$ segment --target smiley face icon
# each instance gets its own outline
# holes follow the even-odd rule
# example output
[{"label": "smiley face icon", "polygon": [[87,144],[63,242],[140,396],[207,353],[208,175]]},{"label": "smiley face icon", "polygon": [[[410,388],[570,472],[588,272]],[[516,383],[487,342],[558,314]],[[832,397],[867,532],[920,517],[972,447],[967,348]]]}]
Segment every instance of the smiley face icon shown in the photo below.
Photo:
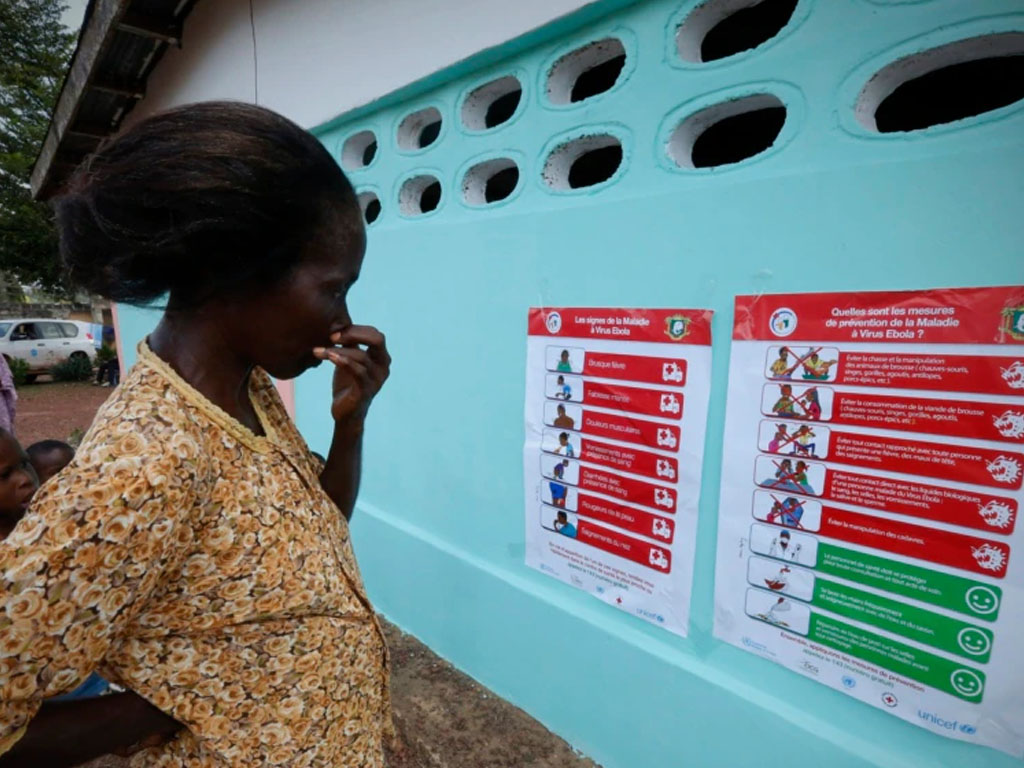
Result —
[{"label": "smiley face icon", "polygon": [[996,592],[987,586],[974,586],[969,589],[965,596],[966,603],[971,610],[980,615],[987,615],[995,612],[999,606],[999,598]]},{"label": "smiley face icon", "polygon": [[991,649],[991,639],[986,633],[979,629],[974,627],[966,627],[959,632],[957,638],[959,646],[967,653],[974,656],[980,656],[985,654]]},{"label": "smiley face icon", "polygon": [[950,680],[951,684],[955,691],[964,697],[969,698],[980,697],[983,687],[983,683],[978,674],[973,671],[968,669],[961,668],[954,671],[951,675]]}]

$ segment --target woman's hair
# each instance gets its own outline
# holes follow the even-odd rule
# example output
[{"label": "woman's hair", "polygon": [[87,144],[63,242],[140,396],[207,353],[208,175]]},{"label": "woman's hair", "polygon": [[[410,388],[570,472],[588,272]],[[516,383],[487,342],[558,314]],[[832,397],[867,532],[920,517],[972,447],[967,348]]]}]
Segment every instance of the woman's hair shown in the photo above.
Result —
[{"label": "woman's hair", "polygon": [[354,233],[362,226],[355,192],[339,167],[316,138],[279,114],[257,106],[231,102],[205,102],[175,108],[143,120],[93,154],[73,176],[66,192],[54,202],[63,259],[73,283],[115,301],[145,305],[169,291],[177,302],[198,303],[231,290],[281,278],[299,261],[304,247],[331,213],[342,210]]}]

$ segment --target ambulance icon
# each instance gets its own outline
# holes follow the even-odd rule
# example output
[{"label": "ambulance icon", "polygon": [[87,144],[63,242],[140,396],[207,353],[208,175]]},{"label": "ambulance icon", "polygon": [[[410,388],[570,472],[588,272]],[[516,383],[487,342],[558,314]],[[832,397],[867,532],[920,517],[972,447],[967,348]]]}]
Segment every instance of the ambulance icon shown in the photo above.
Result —
[{"label": "ambulance icon", "polygon": [[660,404],[659,408],[662,413],[669,413],[676,414],[680,413],[680,406],[678,398],[673,393],[662,393],[660,400]]}]

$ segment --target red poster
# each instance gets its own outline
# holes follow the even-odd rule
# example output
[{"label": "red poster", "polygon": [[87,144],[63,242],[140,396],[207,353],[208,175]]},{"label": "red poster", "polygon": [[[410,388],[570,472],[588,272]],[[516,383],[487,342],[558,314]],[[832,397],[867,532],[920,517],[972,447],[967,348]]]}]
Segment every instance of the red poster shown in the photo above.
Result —
[{"label": "red poster", "polygon": [[844,464],[945,479],[954,478],[958,481],[1011,490],[1021,489],[1024,454],[1008,450],[1004,451],[957,444],[901,439],[884,436],[857,434],[833,431],[829,459]]},{"label": "red poster", "polygon": [[581,431],[585,434],[591,434],[644,445],[670,451],[677,451],[680,443],[680,430],[678,426],[647,421],[631,417],[588,410],[583,410]]},{"label": "red poster", "polygon": [[896,430],[1020,443],[1024,442],[1024,403],[1017,405],[934,398],[919,398],[844,392],[837,392],[834,397],[831,422],[838,424]]},{"label": "red poster", "polygon": [[585,461],[615,469],[619,471],[642,475],[668,482],[676,482],[679,472],[678,463],[676,459],[630,448],[591,440],[583,440],[580,458]]},{"label": "red poster", "polygon": [[852,505],[927,519],[1007,535],[1014,531],[1019,506],[1013,498],[910,481],[847,472],[831,469],[827,472],[824,498]]},{"label": "red poster", "polygon": [[892,353],[874,352],[844,352],[839,355],[837,384],[863,386],[1008,395],[1024,394],[1024,357],[1012,357],[969,355]]},{"label": "red poster", "polygon": [[583,374],[589,376],[632,381],[662,385],[683,387],[685,385],[686,361],[673,359],[631,355],[585,352]]},{"label": "red poster", "polygon": [[1010,553],[1009,545],[1005,542],[962,535],[942,530],[824,507],[822,514],[820,535],[864,546],[999,578],[1005,575]]},{"label": "red poster", "polygon": [[613,409],[678,420],[682,418],[683,408],[683,393],[614,385],[597,382],[586,381],[583,386],[583,403]]},{"label": "red poster", "polygon": [[671,553],[668,548],[630,537],[611,529],[580,519],[576,538],[580,541],[602,550],[625,558],[657,571],[667,573],[671,571]]},{"label": "red poster", "polygon": [[619,475],[583,467],[580,471],[579,485],[582,488],[623,500],[635,504],[646,506],[663,513],[674,513],[676,509],[676,496],[673,489],[648,483]]}]

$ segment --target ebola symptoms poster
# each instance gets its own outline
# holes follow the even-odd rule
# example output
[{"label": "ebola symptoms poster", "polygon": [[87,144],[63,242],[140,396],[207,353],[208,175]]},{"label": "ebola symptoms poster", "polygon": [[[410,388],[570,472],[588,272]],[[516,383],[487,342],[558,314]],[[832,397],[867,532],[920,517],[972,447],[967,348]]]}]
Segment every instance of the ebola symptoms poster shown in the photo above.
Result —
[{"label": "ebola symptoms poster", "polygon": [[702,458],[710,384],[711,312],[703,310],[535,308],[529,310],[524,452],[526,547],[527,564],[640,618],[684,636],[687,632]]},{"label": "ebola symptoms poster", "polygon": [[1024,644],[1024,528],[1019,524],[1024,466],[1024,286],[895,292],[739,296],[736,300],[724,439],[715,594],[715,636],[933,732],[1020,755],[1024,752],[1024,673],[1017,657]]}]

